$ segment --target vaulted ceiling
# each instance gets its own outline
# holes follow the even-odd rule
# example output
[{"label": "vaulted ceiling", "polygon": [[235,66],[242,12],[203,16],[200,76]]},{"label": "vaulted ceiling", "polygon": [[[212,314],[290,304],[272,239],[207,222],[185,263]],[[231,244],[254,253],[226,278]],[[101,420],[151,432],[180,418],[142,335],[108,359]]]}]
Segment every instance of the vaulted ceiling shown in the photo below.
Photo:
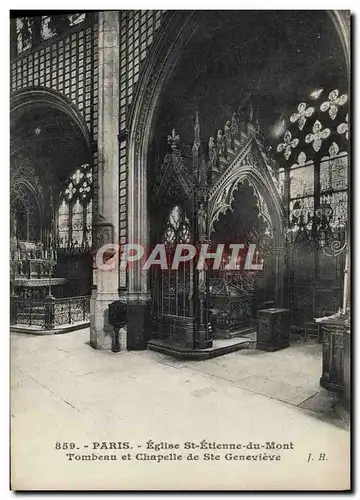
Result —
[{"label": "vaulted ceiling", "polygon": [[64,113],[59,110],[39,105],[32,105],[18,113],[13,113],[11,117],[11,170],[21,168],[25,173],[27,169],[38,177],[44,185],[48,183],[54,183],[60,186],[80,165],[90,161],[88,148],[81,132],[77,125]]}]

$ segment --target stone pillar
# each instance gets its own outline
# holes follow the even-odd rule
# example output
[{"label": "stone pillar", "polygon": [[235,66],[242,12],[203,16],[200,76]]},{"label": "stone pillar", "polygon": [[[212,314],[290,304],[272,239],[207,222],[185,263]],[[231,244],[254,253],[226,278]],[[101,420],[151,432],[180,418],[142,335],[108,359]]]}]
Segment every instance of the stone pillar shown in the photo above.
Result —
[{"label": "stone pillar", "polygon": [[[129,142],[133,142],[129,147],[128,170],[127,208],[128,212],[128,242],[142,245],[145,251],[144,259],[149,252],[149,223],[147,201],[147,147],[141,147],[141,143],[147,135],[147,131],[131,130]],[[148,288],[148,271],[142,269],[144,260],[131,263],[127,270],[127,301],[128,305],[127,346],[128,350],[139,350],[147,348],[147,341],[150,340],[151,328],[150,314],[151,298]]]},{"label": "stone pillar", "polygon": [[[119,117],[119,12],[109,11],[99,12],[99,84],[98,123],[98,211],[93,220],[94,250],[101,248],[104,244],[111,243],[118,244],[119,237],[118,232],[119,222],[118,218],[119,190],[118,172],[119,164],[119,149],[118,145]],[[91,318],[90,325],[90,342],[93,347],[99,349],[111,349],[112,329],[108,322],[108,305],[119,298],[118,289],[118,265],[111,270],[94,269],[94,285],[90,305]],[[120,349],[125,349],[126,339],[122,337]]]},{"label": "stone pillar", "polygon": [[[128,305],[127,342],[127,348],[130,350],[139,350],[147,348],[147,341],[150,340],[151,328],[150,314],[151,298],[148,288],[148,273],[151,271],[144,271],[142,268],[144,261],[140,260],[131,264],[127,270],[128,284],[127,301]],[[141,160],[139,157],[135,156],[132,161],[130,156],[128,175],[128,242],[142,245],[145,250],[145,257],[148,252],[149,232],[147,201],[147,166],[145,158]]]}]

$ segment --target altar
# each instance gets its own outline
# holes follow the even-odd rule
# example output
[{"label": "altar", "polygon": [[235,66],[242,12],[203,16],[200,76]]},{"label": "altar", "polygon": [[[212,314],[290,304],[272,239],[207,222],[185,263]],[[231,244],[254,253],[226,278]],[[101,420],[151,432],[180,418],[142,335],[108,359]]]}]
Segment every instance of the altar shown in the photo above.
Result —
[{"label": "altar", "polygon": [[62,297],[64,293],[64,286],[67,281],[65,277],[56,277],[57,253],[55,249],[51,248],[44,250],[42,243],[11,240],[10,251],[11,259],[10,263],[11,271],[10,282],[12,290],[12,294],[24,299],[43,299],[52,294],[56,297]]}]

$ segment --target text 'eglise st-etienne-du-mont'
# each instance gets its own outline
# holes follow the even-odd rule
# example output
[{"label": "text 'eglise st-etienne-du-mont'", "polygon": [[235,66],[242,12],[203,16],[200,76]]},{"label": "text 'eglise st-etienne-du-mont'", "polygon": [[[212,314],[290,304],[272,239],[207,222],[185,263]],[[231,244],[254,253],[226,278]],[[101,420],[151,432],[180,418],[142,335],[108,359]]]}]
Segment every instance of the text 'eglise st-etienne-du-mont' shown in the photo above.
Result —
[{"label": "text 'eglise st-etienne-du-mont'", "polygon": [[[84,454],[79,453],[66,453],[66,456],[69,461],[108,461],[121,460],[150,461],[158,463],[165,461],[194,460],[200,460],[207,461],[223,459],[227,461],[277,461],[281,460],[281,454],[274,454],[271,452],[279,452],[283,450],[294,450],[294,442],[279,443],[272,441],[267,441],[263,443],[258,443],[251,441],[244,443],[220,443],[203,440],[198,442],[188,441],[181,444],[177,443],[157,442],[150,440],[143,445],[137,445],[133,446],[128,442],[93,442],[90,448],[93,452]],[[136,452],[129,451],[123,454],[117,454],[113,451],[119,451],[132,450],[135,448]],[[200,456],[195,453],[201,450],[207,451],[212,450],[212,453],[204,453]],[[231,450],[243,450],[241,454],[229,452]],[[112,453],[98,453],[105,450],[109,451],[112,450]],[[220,455],[217,451],[226,451],[227,453]],[[84,447],[89,449],[89,444]],[[144,448],[140,452],[139,448]],[[188,451],[193,449],[193,453]]]}]

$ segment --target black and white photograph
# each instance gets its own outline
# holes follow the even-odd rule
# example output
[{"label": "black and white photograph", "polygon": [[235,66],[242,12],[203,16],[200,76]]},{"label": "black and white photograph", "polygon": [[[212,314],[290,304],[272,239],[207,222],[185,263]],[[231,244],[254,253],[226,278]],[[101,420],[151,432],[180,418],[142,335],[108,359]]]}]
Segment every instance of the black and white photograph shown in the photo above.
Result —
[{"label": "black and white photograph", "polygon": [[107,10],[99,2],[97,10],[10,10],[9,107],[10,116],[9,209],[9,289],[10,345],[10,491],[259,491],[351,491],[352,341],[352,243],[351,78],[351,45],[352,15],[350,10],[270,10],[244,10],[222,8],[155,10]]}]

